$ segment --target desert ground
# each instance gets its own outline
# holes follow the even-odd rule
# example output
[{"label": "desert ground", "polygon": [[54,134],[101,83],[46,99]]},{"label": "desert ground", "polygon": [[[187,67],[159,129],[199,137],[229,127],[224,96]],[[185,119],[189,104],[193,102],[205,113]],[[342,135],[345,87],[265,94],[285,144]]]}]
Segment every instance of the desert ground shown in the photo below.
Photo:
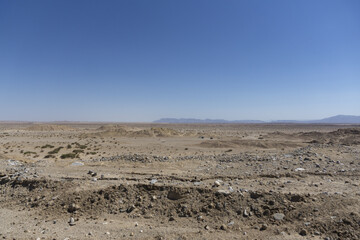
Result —
[{"label": "desert ground", "polygon": [[213,239],[360,239],[360,126],[342,125],[274,124],[144,124],[94,123],[54,123],[0,122],[0,238],[9,239]]}]

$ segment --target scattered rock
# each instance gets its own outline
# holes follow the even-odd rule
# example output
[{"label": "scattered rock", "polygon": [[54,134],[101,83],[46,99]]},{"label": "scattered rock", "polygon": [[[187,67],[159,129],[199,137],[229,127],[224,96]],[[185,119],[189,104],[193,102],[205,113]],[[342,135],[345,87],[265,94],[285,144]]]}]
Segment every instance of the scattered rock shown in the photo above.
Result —
[{"label": "scattered rock", "polygon": [[70,226],[74,226],[75,225],[75,221],[73,217],[72,216],[69,220],[69,222],[68,222]]},{"label": "scattered rock", "polygon": [[80,206],[74,203],[72,203],[68,208],[68,212],[71,213],[72,213],[80,209]]},{"label": "scattered rock", "polygon": [[278,221],[284,220],[282,219],[286,216],[282,213],[275,213],[273,216],[273,218]]},{"label": "scattered rock", "polygon": [[243,212],[243,217],[248,217],[249,215],[249,214],[245,208]]},{"label": "scattered rock", "polygon": [[268,226],[266,224],[262,224],[260,228],[260,231],[262,231],[266,230]]},{"label": "scattered rock", "polygon": [[306,236],[307,235],[307,231],[305,229],[301,229],[299,233],[301,236]]},{"label": "scattered rock", "polygon": [[295,170],[296,172],[301,171],[305,171],[305,169],[303,168],[296,168]]},{"label": "scattered rock", "polygon": [[171,200],[179,200],[179,199],[183,198],[182,194],[178,193],[180,192],[170,190],[168,193],[167,198]]}]

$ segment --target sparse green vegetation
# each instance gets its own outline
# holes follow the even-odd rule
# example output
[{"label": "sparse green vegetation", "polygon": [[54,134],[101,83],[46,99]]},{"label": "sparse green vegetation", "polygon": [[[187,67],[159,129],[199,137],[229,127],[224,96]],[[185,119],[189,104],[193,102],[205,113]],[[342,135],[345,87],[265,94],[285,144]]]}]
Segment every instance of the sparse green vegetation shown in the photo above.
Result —
[{"label": "sparse green vegetation", "polygon": [[24,155],[37,154],[36,152],[29,151],[25,151],[27,152],[24,152]]},{"label": "sparse green vegetation", "polygon": [[59,148],[55,148],[54,150],[48,152],[48,154],[56,154],[64,147],[57,147]]},{"label": "sparse green vegetation", "polygon": [[72,153],[76,153],[76,154],[80,153],[84,153],[84,150],[80,149],[76,149],[72,151],[74,152]]},{"label": "sparse green vegetation", "polygon": [[76,147],[81,149],[85,149],[88,147],[86,145],[82,145],[77,142],[75,142],[71,144],[76,145]]},{"label": "sparse green vegetation", "polygon": [[50,154],[48,155],[47,155],[43,158],[55,158],[55,156]]},{"label": "sparse green vegetation", "polygon": [[41,146],[42,150],[44,148],[54,148],[54,146],[52,145],[47,144],[43,146]]},{"label": "sparse green vegetation", "polygon": [[68,154],[63,154],[59,157],[62,159],[69,158],[73,158],[77,157],[77,154],[75,153],[66,153]]}]

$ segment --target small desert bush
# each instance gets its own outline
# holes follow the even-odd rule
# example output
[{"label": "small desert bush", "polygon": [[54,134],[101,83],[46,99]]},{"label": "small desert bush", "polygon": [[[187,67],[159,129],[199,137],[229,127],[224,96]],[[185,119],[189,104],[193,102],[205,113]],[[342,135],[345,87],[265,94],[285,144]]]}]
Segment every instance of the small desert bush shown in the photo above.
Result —
[{"label": "small desert bush", "polygon": [[62,159],[70,158],[74,158],[78,155],[75,153],[66,153],[68,154],[63,154],[59,157]]},{"label": "small desert bush", "polygon": [[43,148],[54,148],[54,146],[47,144],[43,146],[40,147]]},{"label": "small desert bush", "polygon": [[76,154],[80,153],[84,153],[84,150],[80,149],[76,149],[72,151],[74,152],[72,153],[76,153]]},{"label": "small desert bush", "polygon": [[48,152],[48,154],[56,154],[64,147],[57,147],[59,148],[55,148],[54,150]]}]

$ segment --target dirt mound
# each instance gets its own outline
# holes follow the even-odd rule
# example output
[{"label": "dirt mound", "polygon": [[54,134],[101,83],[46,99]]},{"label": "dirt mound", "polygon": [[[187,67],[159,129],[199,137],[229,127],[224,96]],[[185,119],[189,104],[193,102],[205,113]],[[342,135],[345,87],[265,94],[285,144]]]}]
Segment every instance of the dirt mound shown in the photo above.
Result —
[{"label": "dirt mound", "polygon": [[295,134],[291,134],[280,132],[275,132],[267,134],[264,138],[270,140],[277,140],[281,139],[292,140],[296,140],[296,139],[310,143],[333,144],[352,145],[356,145],[360,144],[360,128],[346,128],[342,129],[339,129],[335,131],[329,132],[319,132],[315,131],[307,132],[302,132]]},{"label": "dirt mound", "polygon": [[307,140],[314,143],[338,144],[347,145],[356,145],[360,144],[360,128],[350,128],[346,129],[340,129],[336,131],[328,132],[329,133],[314,132],[302,133],[298,134],[299,137]]},{"label": "dirt mound", "polygon": [[26,128],[25,129],[25,130],[32,131],[66,131],[73,130],[75,129],[68,126],[60,125],[41,124],[35,124]]},{"label": "dirt mound", "polygon": [[[118,215],[124,218],[150,218],[156,221],[181,221],[202,228],[206,226],[213,229],[227,229],[236,231],[245,226],[285,226],[298,232],[302,229],[308,234],[318,233],[342,239],[360,239],[360,214],[351,211],[351,206],[358,203],[358,200],[342,198],[342,196],[285,194],[270,192],[234,192],[230,193],[216,189],[192,188],[141,184],[135,185],[115,185],[101,189],[77,191],[72,190],[70,182],[58,182],[42,180],[25,180],[2,183],[1,188],[9,193],[1,196],[1,203],[17,201],[17,205],[37,211],[39,215],[54,216],[71,216],[80,221],[88,217],[96,217],[104,213]],[[304,225],[304,219],[310,223]],[[229,223],[224,226],[224,222]]]},{"label": "dirt mound", "polygon": [[115,131],[119,130],[118,131],[122,130],[129,131],[137,131],[142,130],[141,128],[126,126],[127,125],[112,124],[108,124],[110,125],[105,125],[101,126],[96,130],[101,131]]},{"label": "dirt mound", "polygon": [[266,149],[275,148],[281,148],[290,147],[292,148],[301,146],[300,144],[284,141],[277,141],[257,140],[207,140],[199,144],[200,147],[211,148],[231,148],[246,147],[250,147]]},{"label": "dirt mound", "polygon": [[153,127],[149,129],[144,129],[136,128],[120,125],[107,125],[99,127],[98,129],[100,132],[89,134],[101,137],[161,137],[180,136],[184,136],[189,134],[187,133],[178,131],[174,129],[168,128]]}]

